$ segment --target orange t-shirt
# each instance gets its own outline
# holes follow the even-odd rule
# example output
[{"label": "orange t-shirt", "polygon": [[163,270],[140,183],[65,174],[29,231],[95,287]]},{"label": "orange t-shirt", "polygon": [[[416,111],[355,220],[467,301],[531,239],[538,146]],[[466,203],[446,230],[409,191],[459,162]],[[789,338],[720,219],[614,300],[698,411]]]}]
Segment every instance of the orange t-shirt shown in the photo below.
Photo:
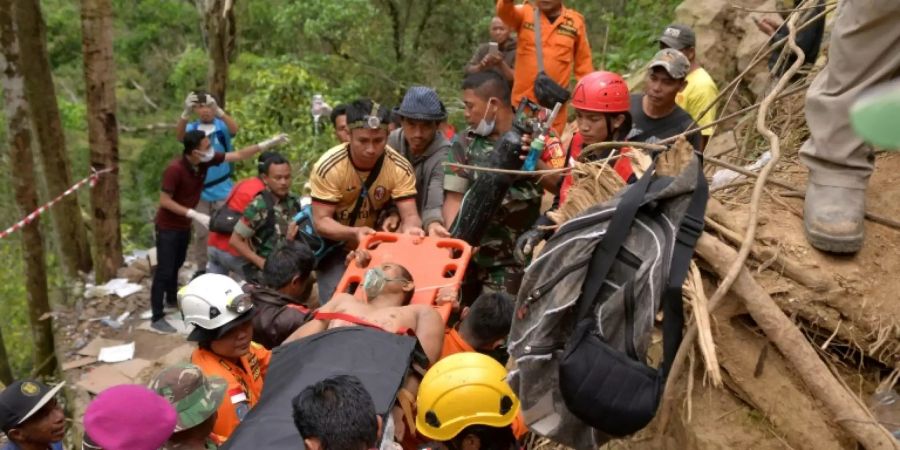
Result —
[{"label": "orange t-shirt", "polygon": [[463,340],[456,329],[448,328],[445,332],[442,351],[439,359],[442,359],[450,355],[463,352],[473,352],[476,350]]},{"label": "orange t-shirt", "polygon": [[263,387],[263,383],[271,357],[271,352],[255,342],[251,346],[248,354],[240,358],[241,368],[234,365],[232,361],[223,358],[208,350],[199,348],[194,351],[191,358],[191,362],[199,367],[206,376],[218,376],[224,378],[228,384],[225,398],[218,410],[218,415],[213,429],[213,433],[226,439],[231,435],[249,410],[257,404]]},{"label": "orange t-shirt", "polygon": [[[541,36],[544,61],[544,70],[548,76],[562,86],[568,89],[573,71],[577,80],[594,71],[584,17],[577,11],[563,7],[559,17],[552,24],[544,14],[540,14],[541,24]],[[533,89],[538,70],[536,43],[536,36],[534,32],[534,10],[532,4],[515,5],[513,0],[498,0],[496,8],[498,16],[516,33],[518,38],[512,95],[513,107],[517,106],[523,97],[536,101]],[[558,115],[552,127],[558,134],[562,134],[567,117],[565,108]]]},{"label": "orange t-shirt", "polygon": [[[443,343],[443,347],[440,359],[442,359],[453,354],[465,352],[473,352],[476,350],[465,342],[459,334],[457,330],[451,328],[446,330]],[[520,439],[529,431],[520,412],[510,426],[515,438]]]}]

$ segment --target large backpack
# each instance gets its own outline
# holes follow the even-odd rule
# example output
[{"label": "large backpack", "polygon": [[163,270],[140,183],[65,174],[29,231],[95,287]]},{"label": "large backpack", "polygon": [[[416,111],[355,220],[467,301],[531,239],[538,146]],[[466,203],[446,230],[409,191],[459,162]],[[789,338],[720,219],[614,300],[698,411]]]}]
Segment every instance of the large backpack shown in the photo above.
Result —
[{"label": "large backpack", "polygon": [[[700,157],[696,156],[677,177],[658,176],[652,165],[638,182],[627,187],[617,197],[588,209],[562,225],[547,242],[541,254],[528,267],[518,294],[516,314],[509,337],[509,352],[516,366],[510,375],[510,383],[520,398],[524,419],[532,431],[575,449],[595,448],[612,438],[628,435],[645,426],[655,414],[668,370],[681,341],[683,322],[681,289],[697,239],[702,231],[708,191]],[[664,307],[664,359],[658,370],[644,364],[656,315]]]}]

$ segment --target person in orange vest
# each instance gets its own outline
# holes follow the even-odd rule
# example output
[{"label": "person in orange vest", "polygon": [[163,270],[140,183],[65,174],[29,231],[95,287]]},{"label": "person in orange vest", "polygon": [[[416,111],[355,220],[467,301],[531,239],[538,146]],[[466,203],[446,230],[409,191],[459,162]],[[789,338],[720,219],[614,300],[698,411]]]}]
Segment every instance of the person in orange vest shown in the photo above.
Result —
[{"label": "person in orange vest", "polygon": [[513,300],[507,293],[484,293],[475,300],[471,306],[463,308],[460,315],[460,321],[456,328],[446,328],[440,359],[461,352],[492,352],[502,345],[509,333],[514,312]]},{"label": "person in orange vest", "polygon": [[[594,71],[584,17],[576,10],[564,7],[562,0],[535,0],[539,11],[541,39],[545,74],[561,86],[568,89],[573,71],[577,80]],[[536,47],[535,18],[535,7],[529,3],[515,5],[514,0],[498,0],[496,7],[497,15],[518,35],[518,40],[515,61],[512,100],[514,106],[518,105],[522,98],[526,97],[532,101],[537,102],[534,90],[534,83],[539,71]],[[557,116],[552,129],[560,136],[565,126],[567,117],[565,109]]]},{"label": "person in orange vest", "polygon": [[226,439],[230,436],[247,414],[258,403],[271,357],[271,352],[260,345],[252,342],[252,319],[255,312],[253,302],[249,294],[244,293],[240,285],[229,277],[217,274],[204,274],[194,279],[178,293],[179,301],[186,324],[195,326],[187,340],[198,342],[199,347],[192,354],[191,363],[199,367],[207,377],[217,376],[226,379],[227,388],[224,400],[217,410],[218,415],[212,432]]}]

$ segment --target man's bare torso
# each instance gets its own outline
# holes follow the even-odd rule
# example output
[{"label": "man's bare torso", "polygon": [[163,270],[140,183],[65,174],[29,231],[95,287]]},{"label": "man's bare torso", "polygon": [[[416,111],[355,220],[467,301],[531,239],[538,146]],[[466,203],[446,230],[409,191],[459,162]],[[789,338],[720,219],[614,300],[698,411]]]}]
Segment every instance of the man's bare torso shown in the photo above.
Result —
[{"label": "man's bare torso", "polygon": [[[417,323],[416,308],[428,308],[427,306],[417,305],[410,305],[398,307],[377,307],[359,300],[348,294],[342,294],[336,296],[319,311],[340,313],[349,315],[393,333],[408,330],[415,331]],[[327,329],[348,326],[354,326],[358,324],[343,320],[330,320]]]}]

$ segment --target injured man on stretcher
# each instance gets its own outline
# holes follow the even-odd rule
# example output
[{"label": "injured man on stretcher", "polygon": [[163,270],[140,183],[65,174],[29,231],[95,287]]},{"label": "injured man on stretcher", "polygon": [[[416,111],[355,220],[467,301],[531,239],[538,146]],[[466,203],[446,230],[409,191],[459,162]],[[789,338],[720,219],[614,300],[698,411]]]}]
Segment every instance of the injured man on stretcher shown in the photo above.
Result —
[{"label": "injured man on stretcher", "polygon": [[[310,320],[289,336],[285,344],[332,328],[352,326],[366,326],[397,334],[411,334],[416,337],[430,364],[436,363],[441,354],[445,328],[443,319],[433,306],[409,304],[415,292],[415,286],[412,276],[406,268],[397,263],[384,263],[367,271],[362,286],[366,294],[367,302],[347,293],[337,293],[323,306],[314,312]],[[395,438],[400,442],[404,437],[406,429],[415,429],[414,422],[404,423],[403,401],[414,402],[420,380],[416,370],[410,370],[398,397],[402,404],[394,407],[392,412],[395,429]],[[355,258],[360,267],[368,266],[370,256],[366,250],[357,250],[348,256],[348,261]],[[443,301],[453,301],[445,295]],[[408,416],[406,422],[410,422],[412,418]],[[428,368],[422,367],[423,372]]]},{"label": "injured man on stretcher", "polygon": [[[416,336],[424,352],[432,364],[437,361],[441,354],[445,325],[442,318],[433,306],[409,304],[415,292],[415,284],[409,271],[401,265],[394,263],[385,263],[366,271],[362,287],[365,291],[368,302],[363,301],[347,293],[337,293],[323,306],[314,312],[312,319],[296,330],[285,342],[290,342],[328,329],[346,326],[367,326],[398,334],[412,333]],[[358,250],[350,254],[349,258],[355,258],[361,267],[365,267],[371,258],[366,250]]]}]

